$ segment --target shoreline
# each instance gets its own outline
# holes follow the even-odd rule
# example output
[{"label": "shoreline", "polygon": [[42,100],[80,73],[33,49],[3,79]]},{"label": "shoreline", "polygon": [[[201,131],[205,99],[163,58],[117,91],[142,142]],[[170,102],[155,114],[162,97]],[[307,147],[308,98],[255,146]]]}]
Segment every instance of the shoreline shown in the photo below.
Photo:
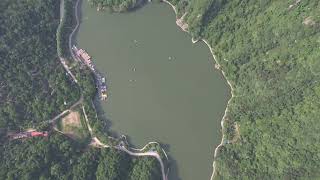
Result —
[{"label": "shoreline", "polygon": [[[234,89],[231,83],[227,78],[224,71],[220,68],[216,68],[216,69],[220,70],[224,78],[227,82],[230,88],[231,92],[231,96],[227,103],[227,105],[223,116],[221,122],[222,138],[220,144],[215,148],[214,152],[213,163],[212,162],[213,171],[210,180],[213,180],[214,176],[215,178],[216,170],[216,163],[215,159],[217,156],[219,148],[224,145],[224,141],[225,137],[224,131],[225,127],[224,126],[224,122],[228,113],[231,100],[234,98]],[[182,31],[189,33],[189,31],[183,27],[187,23],[183,23],[183,20],[184,16],[188,13],[185,13],[182,17],[178,18],[178,13],[176,7],[171,3],[167,0],[162,0],[162,2],[166,3],[171,6],[175,13],[176,17],[176,22],[177,26],[181,28]],[[202,39],[196,40],[192,37],[192,43],[196,43],[200,40],[202,40],[208,47],[213,58],[215,62],[218,67],[222,67],[221,66],[218,62],[216,57],[213,51],[213,49],[206,39]]]},{"label": "shoreline", "polygon": [[[219,148],[224,145],[224,141],[225,137],[224,131],[225,127],[224,126],[224,122],[226,118],[227,114],[228,113],[231,100],[234,98],[234,89],[232,85],[228,79],[227,78],[224,71],[220,68],[219,69],[222,73],[223,76],[226,80],[230,88],[231,96],[227,103],[226,109],[225,110],[224,115],[221,121],[222,138],[220,144],[215,148],[214,152],[214,156],[213,165],[212,163],[213,171],[210,180],[213,180],[214,176],[215,178],[216,170],[216,163],[215,159],[217,156]],[[218,66],[220,66],[213,51],[213,49],[210,45],[207,40],[203,39],[201,39],[209,48],[210,51],[213,57],[213,58]]]},{"label": "shoreline", "polygon": [[[128,143],[128,148],[126,150],[126,147],[120,145],[121,143],[115,147],[102,143],[97,137],[93,136],[93,131],[90,125],[90,123],[86,114],[84,106],[82,104],[82,109],[85,116],[86,122],[88,129],[89,132],[93,140],[103,147],[106,148],[112,148],[112,147],[118,150],[123,151],[127,153],[132,156],[147,156],[152,157],[157,159],[160,164],[161,168],[162,176],[162,180],[168,180],[169,166],[166,173],[165,171],[165,167],[159,152],[158,151],[142,152],[145,148],[151,144],[155,144],[159,145],[167,160],[168,161],[169,161],[168,157],[166,153],[163,148],[162,148],[158,142],[150,142],[140,149],[137,149],[131,148]],[[74,8],[74,12],[76,20],[76,24],[74,28],[70,34],[69,33],[68,44],[69,50],[74,61],[77,62],[77,59],[72,50],[72,41],[74,37],[73,37],[80,25],[79,15],[78,11],[79,6],[79,2],[82,0],[77,0],[75,5]],[[62,7],[64,11],[64,6],[62,6],[64,1],[60,0],[60,8],[60,12],[61,10]],[[83,98],[82,94],[80,100],[76,103],[81,102]],[[132,152],[129,150],[128,149],[130,149],[134,150],[139,152]],[[95,106],[93,103],[92,105],[96,112]],[[107,137],[109,138],[113,138],[115,137],[109,136]],[[61,23],[61,21],[60,20],[59,27]],[[61,16],[61,11],[59,15]],[[64,110],[63,115],[65,112]]]}]

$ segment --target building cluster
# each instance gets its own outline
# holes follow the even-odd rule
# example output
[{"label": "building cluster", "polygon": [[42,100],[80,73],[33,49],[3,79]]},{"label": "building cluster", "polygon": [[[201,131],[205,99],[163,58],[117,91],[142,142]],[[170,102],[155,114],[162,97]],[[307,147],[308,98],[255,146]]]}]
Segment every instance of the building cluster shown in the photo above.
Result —
[{"label": "building cluster", "polygon": [[90,56],[89,55],[85,50],[81,49],[79,49],[75,46],[72,47],[72,48],[75,54],[79,61],[83,63],[89,67],[95,75],[96,81],[96,85],[98,89],[100,99],[102,100],[106,100],[107,98],[107,87],[105,77],[102,76],[96,69],[92,61]]},{"label": "building cluster", "polygon": [[75,54],[79,61],[80,61],[87,65],[91,70],[95,71],[94,65],[93,64],[91,60],[91,58],[88,53],[84,50],[83,49],[79,49],[75,46],[72,47],[72,48],[75,53]]}]

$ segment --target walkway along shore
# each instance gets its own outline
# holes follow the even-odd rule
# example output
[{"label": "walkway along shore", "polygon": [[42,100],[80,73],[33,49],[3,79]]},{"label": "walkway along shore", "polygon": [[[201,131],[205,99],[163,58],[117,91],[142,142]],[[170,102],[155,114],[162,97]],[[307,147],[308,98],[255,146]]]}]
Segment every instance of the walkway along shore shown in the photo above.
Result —
[{"label": "walkway along shore", "polygon": [[[214,153],[214,158],[212,166],[213,166],[213,171],[210,180],[214,180],[213,179],[216,173],[216,164],[215,159],[217,156],[219,148],[223,146],[224,144],[225,135],[224,132],[225,129],[224,124],[225,119],[226,119],[230,103],[234,96],[234,89],[232,85],[228,79],[227,78],[224,71],[220,68],[216,68],[219,69],[222,73],[222,74],[230,87],[231,91],[231,97],[228,101],[225,111],[224,115],[221,121],[222,135],[222,139],[220,144],[215,148]],[[164,2],[170,5],[174,11],[176,16],[176,23],[181,29],[181,30],[186,32],[189,33],[189,31],[184,27],[186,27],[186,23],[183,22],[184,16],[185,18],[186,12],[182,17],[178,18],[178,13],[177,9],[173,4],[166,0],[161,0]],[[215,55],[213,49],[206,39],[201,39],[208,47],[211,53],[214,60],[217,65],[216,67],[220,67],[220,64],[219,64]],[[199,41],[192,38],[192,43],[196,43]]]},{"label": "walkway along shore", "polygon": [[[103,143],[96,137],[92,137],[92,142],[94,142],[90,144],[95,144],[103,148],[114,148],[121,151],[125,152],[132,156],[140,157],[147,156],[151,157],[156,158],[159,163],[160,163],[162,175],[162,179],[164,180],[168,180],[167,176],[169,175],[166,172],[165,174],[165,169],[164,164],[161,158],[161,157],[157,151],[154,151],[150,150],[146,152],[143,152],[146,147],[151,144],[156,144],[160,145],[156,142],[151,142],[149,143],[141,149],[137,149],[129,148],[139,152],[133,152],[129,150],[125,147],[126,142],[122,141],[120,141],[118,145],[114,146],[108,145]],[[88,120],[84,106],[82,106],[82,108],[85,118],[87,126],[89,130],[91,136],[93,136],[92,128],[91,127]],[[163,152],[165,151],[161,148]],[[123,135],[122,135],[122,136],[126,137]],[[166,154],[165,155],[167,158]]]},{"label": "walkway along shore", "polygon": [[[159,153],[156,151],[141,152],[150,144],[160,144],[156,142],[151,142],[141,149],[132,149],[140,152],[133,152],[127,149],[124,145],[125,143],[122,141],[116,146],[107,145],[102,143],[97,137],[93,137],[93,132],[88,119],[84,106],[82,106],[82,108],[86,121],[87,126],[90,133],[94,142],[104,148],[112,148],[112,147],[118,150],[123,151],[133,156],[147,156],[156,158],[158,162],[159,162],[161,167],[162,179],[164,180],[168,180],[168,177],[169,167],[167,173],[165,171],[164,164]],[[68,47],[73,59],[77,62],[77,58],[74,54],[72,48],[72,43],[73,37],[75,33],[79,27],[80,24],[78,11],[79,7],[79,4],[80,0],[77,0],[74,9],[76,21],[76,25],[72,32],[70,33],[69,38]],[[66,113],[70,110],[66,110],[51,120],[49,121],[54,121]],[[60,10],[64,12],[64,9],[63,0],[61,0],[60,5]],[[82,94],[80,100],[74,105],[77,105],[82,102],[83,97]],[[168,158],[164,150],[161,148],[164,154],[168,161]],[[62,12],[60,12],[60,14],[65,14]],[[63,19],[62,15],[60,18]]]}]

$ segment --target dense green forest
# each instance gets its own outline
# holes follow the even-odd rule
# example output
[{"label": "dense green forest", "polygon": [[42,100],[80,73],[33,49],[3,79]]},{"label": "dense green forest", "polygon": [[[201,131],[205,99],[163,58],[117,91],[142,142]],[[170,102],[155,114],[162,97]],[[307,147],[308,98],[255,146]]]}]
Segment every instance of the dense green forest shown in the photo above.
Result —
[{"label": "dense green forest", "polygon": [[228,115],[225,120],[226,143],[235,136],[235,124],[239,125],[240,139],[233,143],[227,143],[221,148],[217,158],[217,169],[221,179],[320,179],[320,125],[318,121],[320,114],[320,84],[319,80],[320,60],[320,2],[316,0],[292,0],[288,1],[274,0],[207,0],[197,1],[173,0],[172,2],[179,7],[179,14],[188,13],[185,20],[189,25],[189,30],[193,37],[206,39],[212,45],[218,61],[234,89],[234,97],[230,103]]},{"label": "dense green forest", "polygon": [[59,1],[43,1],[41,0],[21,1],[1,0],[0,5],[0,73],[0,128],[18,129],[18,127],[35,126],[40,122],[48,120],[77,101],[80,95],[78,87],[66,76],[63,68],[58,59],[56,44],[56,32],[59,22]]},{"label": "dense green forest", "polygon": [[59,179],[64,180],[86,180],[90,179],[105,180],[149,180],[151,179],[158,180],[160,176],[157,170],[158,163],[155,159],[147,158],[133,158],[125,153],[109,149],[86,148],[76,142],[72,141],[63,135],[53,133],[47,138],[35,138],[26,140],[8,141],[3,142],[0,147],[0,179],[18,179],[33,180],[37,179],[44,180],[55,180]]},{"label": "dense green forest", "polygon": [[106,8],[107,8],[112,11],[119,12],[123,12],[134,9],[135,8],[146,1],[147,0],[89,0],[92,5],[96,7],[97,7],[98,10],[103,10]]}]

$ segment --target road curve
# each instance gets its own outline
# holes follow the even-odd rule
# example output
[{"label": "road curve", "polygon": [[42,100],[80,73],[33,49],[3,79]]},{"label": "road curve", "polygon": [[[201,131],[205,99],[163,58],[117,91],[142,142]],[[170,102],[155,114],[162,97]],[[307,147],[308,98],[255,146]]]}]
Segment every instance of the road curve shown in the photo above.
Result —
[{"label": "road curve", "polygon": [[[161,168],[162,176],[162,180],[168,180],[167,176],[165,172],[164,164],[158,152],[153,151],[136,153],[128,150],[128,149],[124,148],[126,147],[122,145],[112,146],[110,146],[101,142],[96,136],[92,137],[92,142],[94,142],[101,147],[106,148],[110,148],[112,147],[118,150],[123,151],[129,154],[129,155],[136,156],[147,156],[156,158],[160,164]],[[82,106],[83,114],[84,112],[85,121],[86,123],[91,136],[93,136],[92,128],[91,127],[89,123],[88,116],[87,118],[86,112],[84,106]],[[142,149],[145,149],[146,145],[145,147]],[[120,143],[121,144],[124,142]]]},{"label": "road curve", "polygon": [[129,155],[136,156],[148,156],[156,158],[159,162],[161,167],[162,177],[163,180],[168,180],[165,171],[163,162],[158,152],[150,151],[149,152],[137,153],[132,152],[125,148],[125,146],[115,146],[115,149],[117,149],[125,152],[129,154]]}]

